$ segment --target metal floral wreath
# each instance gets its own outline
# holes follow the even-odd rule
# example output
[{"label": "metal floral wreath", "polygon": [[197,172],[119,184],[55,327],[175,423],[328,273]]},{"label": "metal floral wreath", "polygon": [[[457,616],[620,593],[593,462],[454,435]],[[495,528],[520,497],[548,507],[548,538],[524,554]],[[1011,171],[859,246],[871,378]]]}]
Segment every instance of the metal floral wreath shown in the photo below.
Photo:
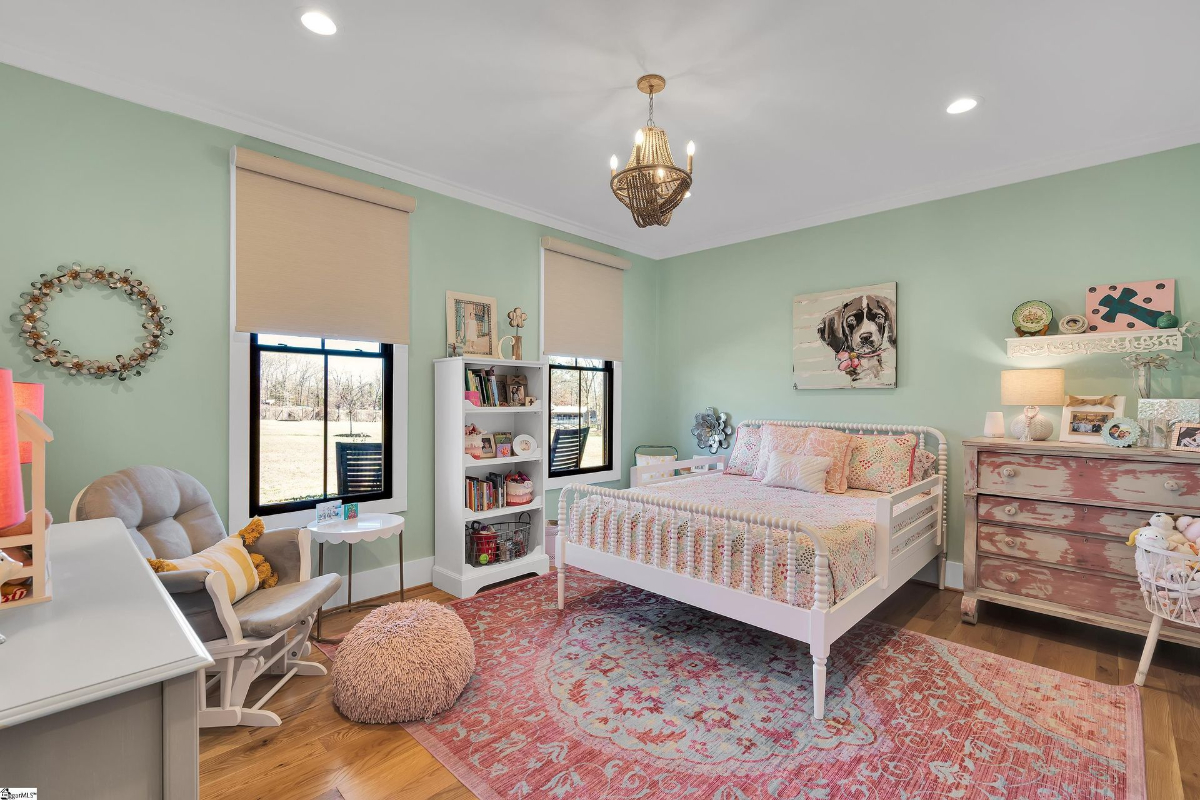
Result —
[{"label": "metal floral wreath", "polygon": [[[173,335],[173,331],[167,327],[172,319],[164,315],[165,307],[141,280],[135,279],[130,269],[119,272],[102,267],[86,268],[77,263],[59,266],[57,275],[42,274],[39,279],[31,283],[32,291],[21,293],[22,303],[19,313],[11,317],[20,324],[20,334],[27,345],[36,351],[32,359],[36,362],[48,361],[50,366],[66,370],[71,375],[92,375],[98,378],[115,377],[123,382],[131,376],[140,376],[144,366],[155,359],[159,352],[166,347],[163,337]],[[81,358],[61,346],[60,340],[51,338],[44,318],[49,303],[68,284],[81,289],[85,282],[124,292],[131,301],[139,304],[146,319],[141,325],[146,332],[144,340],[128,355],[118,355],[115,362]]]}]

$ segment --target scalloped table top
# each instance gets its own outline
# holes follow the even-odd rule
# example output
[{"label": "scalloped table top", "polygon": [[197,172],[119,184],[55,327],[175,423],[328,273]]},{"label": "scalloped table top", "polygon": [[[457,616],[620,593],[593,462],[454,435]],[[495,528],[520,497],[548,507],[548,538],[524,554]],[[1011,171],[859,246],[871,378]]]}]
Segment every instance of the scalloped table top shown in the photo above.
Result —
[{"label": "scalloped table top", "polygon": [[326,543],[350,543],[367,542],[397,534],[403,531],[405,519],[401,516],[393,514],[368,513],[351,520],[336,520],[322,523],[312,522],[307,527],[314,541]]}]

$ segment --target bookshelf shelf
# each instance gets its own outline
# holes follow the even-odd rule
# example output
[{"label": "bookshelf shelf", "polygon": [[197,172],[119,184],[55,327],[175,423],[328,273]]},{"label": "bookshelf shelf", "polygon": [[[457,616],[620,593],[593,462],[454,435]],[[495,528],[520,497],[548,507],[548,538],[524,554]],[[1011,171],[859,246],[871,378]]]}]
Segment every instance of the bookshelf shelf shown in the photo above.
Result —
[{"label": "bookshelf shelf", "polygon": [[[464,399],[464,392],[472,381],[478,384],[478,370],[495,370],[498,395],[500,378],[524,377],[530,394],[537,396],[544,390],[545,364],[537,361],[509,361],[459,357],[434,359],[435,381],[435,559],[433,585],[458,597],[470,597],[487,585],[529,574],[544,574],[550,569],[544,541],[545,515],[543,449],[527,455],[477,460],[464,453],[463,430],[470,423],[490,433],[526,434],[542,445],[546,437],[542,397],[535,406],[476,406]],[[467,529],[472,522],[508,521],[525,512],[533,519],[525,557],[479,567],[467,563]],[[481,479],[492,473],[503,474],[518,470],[525,473],[534,484],[534,502],[519,506],[507,506],[474,512],[465,507],[464,496],[467,478]]]}]

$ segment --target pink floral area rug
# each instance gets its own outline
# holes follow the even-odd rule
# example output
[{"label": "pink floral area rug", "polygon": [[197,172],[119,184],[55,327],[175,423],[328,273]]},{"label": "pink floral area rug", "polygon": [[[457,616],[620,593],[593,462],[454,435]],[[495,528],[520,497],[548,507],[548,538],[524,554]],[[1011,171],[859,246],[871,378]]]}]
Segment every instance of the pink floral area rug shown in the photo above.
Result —
[{"label": "pink floral area rug", "polygon": [[688,798],[699,800],[931,800],[935,798],[1051,800],[1143,800],[1145,783],[1140,700],[1135,686],[1113,687],[866,620],[840,639],[830,656],[827,712],[824,721],[812,719],[811,662],[806,645],[575,569],[568,578],[568,607],[557,611],[554,573],[476,596],[453,605],[476,640],[477,672],[454,708],[434,720],[404,727],[482,800]]}]

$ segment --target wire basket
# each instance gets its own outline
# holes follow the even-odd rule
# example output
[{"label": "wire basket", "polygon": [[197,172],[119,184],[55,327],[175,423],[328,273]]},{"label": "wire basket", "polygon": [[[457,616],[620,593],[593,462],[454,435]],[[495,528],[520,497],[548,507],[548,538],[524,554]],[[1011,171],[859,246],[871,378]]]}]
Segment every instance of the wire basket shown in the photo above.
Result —
[{"label": "wire basket", "polygon": [[1200,556],[1138,545],[1135,557],[1135,562],[1146,608],[1154,614],[1173,622],[1200,627]]},{"label": "wire basket", "polygon": [[524,557],[528,554],[532,519],[528,512],[521,512],[515,521],[502,522],[487,524],[476,522],[466,528],[466,545],[467,563],[475,568],[513,561]]}]

